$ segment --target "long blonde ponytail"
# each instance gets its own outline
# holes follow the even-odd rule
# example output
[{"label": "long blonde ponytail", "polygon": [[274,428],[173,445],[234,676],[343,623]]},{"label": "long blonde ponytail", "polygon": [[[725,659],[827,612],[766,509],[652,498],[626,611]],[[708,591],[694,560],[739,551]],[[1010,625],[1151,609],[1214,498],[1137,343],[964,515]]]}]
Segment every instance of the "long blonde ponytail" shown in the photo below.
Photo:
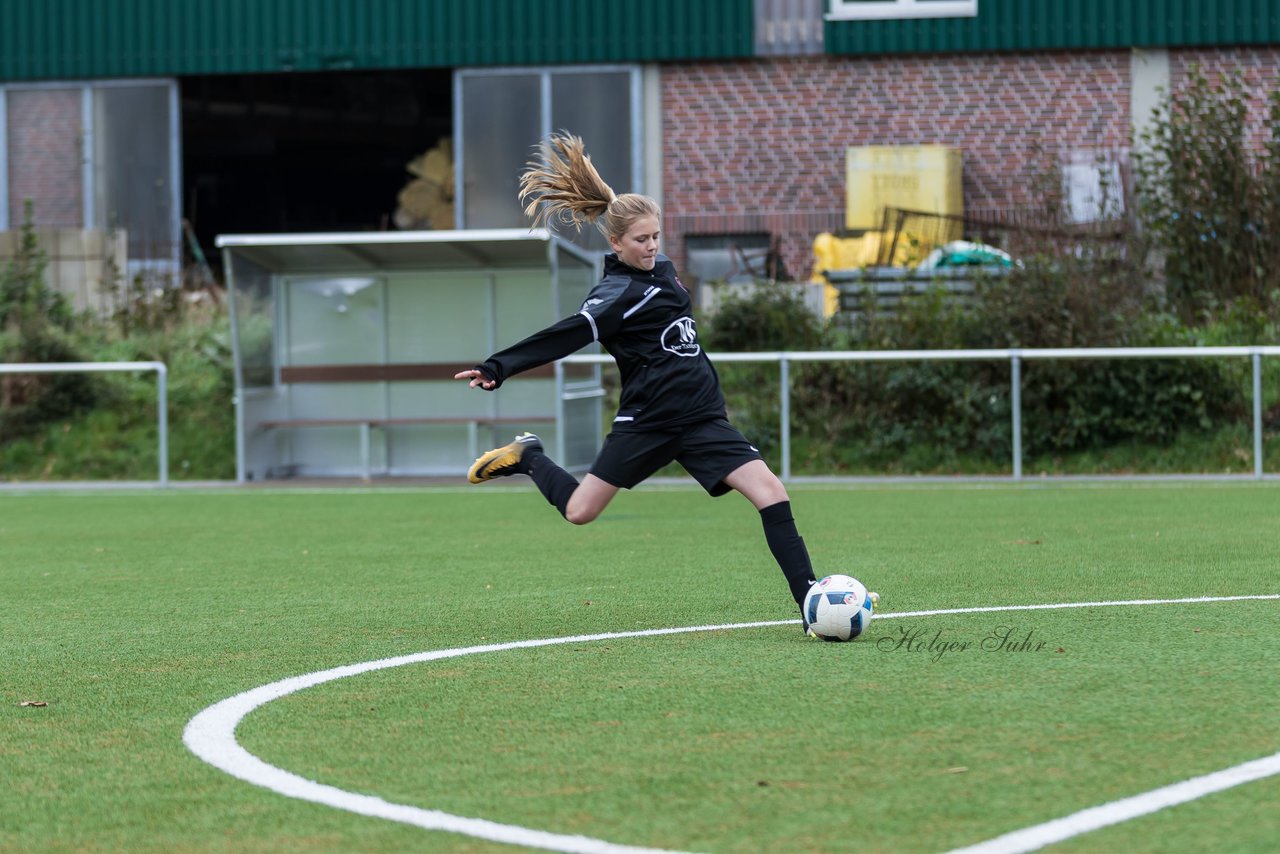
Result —
[{"label": "long blonde ponytail", "polygon": [[529,161],[526,171],[521,175],[519,197],[535,227],[555,221],[572,224],[579,230],[584,222],[594,222],[607,236],[620,237],[635,220],[648,215],[661,217],[660,208],[654,200],[646,196],[632,193],[617,195],[596,170],[581,138],[568,133],[550,135],[539,147],[542,158]]}]

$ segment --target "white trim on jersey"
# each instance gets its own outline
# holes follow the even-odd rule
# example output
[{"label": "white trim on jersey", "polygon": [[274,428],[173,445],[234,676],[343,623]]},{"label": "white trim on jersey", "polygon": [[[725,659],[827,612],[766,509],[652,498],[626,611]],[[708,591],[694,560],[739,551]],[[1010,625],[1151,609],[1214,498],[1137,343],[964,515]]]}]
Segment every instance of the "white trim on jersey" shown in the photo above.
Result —
[{"label": "white trim on jersey", "polygon": [[617,416],[612,420],[615,422],[629,422],[635,420],[634,416]]},{"label": "white trim on jersey", "polygon": [[622,316],[624,320],[628,318],[641,308],[659,292],[658,286],[651,286],[645,293],[644,297],[635,305],[626,311]]},{"label": "white trim on jersey", "polygon": [[592,330],[593,341],[598,342],[599,338],[598,331],[595,320],[589,312],[584,309],[579,312],[579,314],[585,317],[588,321]]}]

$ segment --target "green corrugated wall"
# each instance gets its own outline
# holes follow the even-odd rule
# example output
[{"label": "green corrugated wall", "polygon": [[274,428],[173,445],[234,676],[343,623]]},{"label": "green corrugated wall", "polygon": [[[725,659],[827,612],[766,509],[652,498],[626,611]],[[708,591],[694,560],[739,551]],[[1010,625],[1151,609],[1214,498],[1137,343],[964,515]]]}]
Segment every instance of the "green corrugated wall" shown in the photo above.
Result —
[{"label": "green corrugated wall", "polygon": [[978,0],[979,16],[968,18],[851,22],[827,22],[824,32],[826,52],[836,54],[969,52],[986,51],[1037,50],[1280,43],[1280,0]]},{"label": "green corrugated wall", "polygon": [[[356,68],[437,67],[720,59],[750,56],[753,50],[756,3],[750,0],[267,0],[0,0],[0,80],[60,79]],[[835,54],[1073,49],[1212,44],[1280,44],[1280,0],[980,0],[977,18],[825,23],[826,52]],[[791,3],[761,3],[762,12],[797,8]]]},{"label": "green corrugated wall", "polygon": [[753,49],[752,0],[649,0],[639,3],[610,0],[0,0],[0,80],[84,78],[358,68],[433,67],[648,61],[749,56]]}]

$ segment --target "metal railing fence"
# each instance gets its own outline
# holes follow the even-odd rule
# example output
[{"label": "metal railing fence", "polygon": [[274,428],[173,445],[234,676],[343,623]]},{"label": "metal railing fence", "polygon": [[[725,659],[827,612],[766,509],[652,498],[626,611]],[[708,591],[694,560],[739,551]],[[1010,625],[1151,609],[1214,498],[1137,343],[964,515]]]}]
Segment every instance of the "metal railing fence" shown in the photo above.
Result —
[{"label": "metal railing fence", "polygon": [[[1075,348],[1038,349],[1034,348],[955,350],[831,351],[785,351],[709,354],[713,362],[779,363],[780,372],[781,479],[791,481],[790,364],[800,362],[982,361],[1008,360],[1010,364],[1010,381],[1012,420],[1012,480],[1022,480],[1021,368],[1023,361],[1084,359],[1227,358],[1250,358],[1252,365],[1253,478],[1263,478],[1263,436],[1262,357],[1280,355],[1280,346],[1207,346],[1200,347]],[[573,355],[561,361],[567,364],[612,364],[612,357],[605,355]]]},{"label": "metal railing fence", "polygon": [[18,363],[0,364],[0,374],[31,374],[52,373],[156,371],[157,377],[158,467],[158,486],[167,486],[169,478],[168,451],[167,386],[167,367],[163,362],[143,361],[139,362],[76,362],[54,363]]}]

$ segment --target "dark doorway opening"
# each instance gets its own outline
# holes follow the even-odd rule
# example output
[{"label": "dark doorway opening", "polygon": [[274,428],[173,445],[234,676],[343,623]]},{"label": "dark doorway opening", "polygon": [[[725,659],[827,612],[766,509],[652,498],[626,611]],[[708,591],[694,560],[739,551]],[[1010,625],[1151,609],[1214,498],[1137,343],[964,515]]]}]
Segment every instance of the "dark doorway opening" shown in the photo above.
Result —
[{"label": "dark doorway opening", "polygon": [[448,69],[197,76],[180,78],[183,164],[183,212],[207,258],[216,264],[214,242],[217,234],[384,230],[390,228],[398,193],[411,178],[405,165],[452,133],[452,71]]}]

